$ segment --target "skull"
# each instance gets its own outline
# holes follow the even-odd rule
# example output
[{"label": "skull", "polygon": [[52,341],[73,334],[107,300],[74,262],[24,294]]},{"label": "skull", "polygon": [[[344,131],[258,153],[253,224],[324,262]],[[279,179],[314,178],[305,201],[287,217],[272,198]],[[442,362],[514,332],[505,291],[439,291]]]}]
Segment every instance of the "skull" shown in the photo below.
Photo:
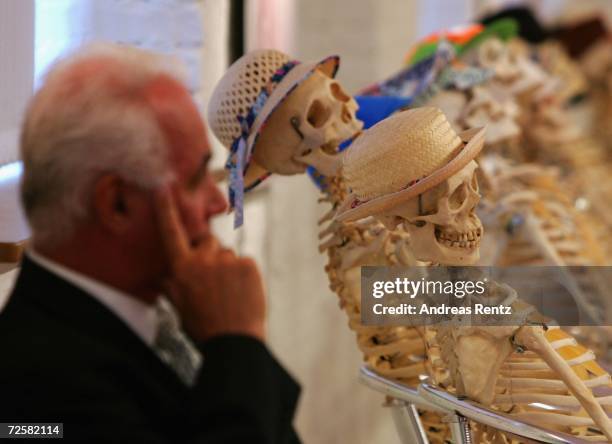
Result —
[{"label": "skull", "polygon": [[395,229],[399,223],[410,235],[410,243],[417,260],[450,265],[465,265],[475,263],[479,258],[479,247],[483,232],[482,225],[474,210],[480,199],[476,170],[479,164],[472,160],[461,170],[443,182],[413,199],[388,210],[378,217],[390,229]]},{"label": "skull", "polygon": [[530,60],[528,50],[524,48],[521,44],[514,42],[507,44],[496,38],[485,40],[478,48],[478,53],[477,57],[479,65],[485,68],[491,69],[494,73],[493,82],[499,83],[513,94],[526,94],[543,85],[549,80],[543,70],[534,62]]},{"label": "skull", "polygon": [[475,86],[467,92],[453,90],[441,91],[428,101],[427,105],[439,107],[445,114],[455,130],[459,131],[470,128],[487,127],[486,138],[486,144],[490,145],[517,139],[520,135],[520,128],[517,123],[519,108],[513,97],[497,88],[480,86]]},{"label": "skull", "polygon": [[358,106],[355,100],[345,92],[339,83],[317,69],[289,95],[272,114],[257,141],[254,153],[255,161],[274,173],[290,175],[303,173],[309,164],[325,175],[334,176],[342,164],[342,157],[336,150],[340,143],[357,135],[364,124],[355,117]]},{"label": "skull", "polygon": [[486,139],[487,146],[510,140],[516,140],[520,135],[520,128],[517,123],[519,111],[518,106],[513,98],[507,95],[497,94],[495,88],[479,87],[475,87],[471,90],[472,96],[470,100],[462,111],[461,121],[466,128],[482,127],[487,126]]},{"label": "skull", "polygon": [[509,51],[508,47],[500,40],[496,38],[490,38],[481,44],[478,48],[478,54],[477,56],[479,64],[483,67],[493,70],[496,79],[506,84],[510,84],[517,80],[520,76],[519,68],[517,64],[516,53]]}]

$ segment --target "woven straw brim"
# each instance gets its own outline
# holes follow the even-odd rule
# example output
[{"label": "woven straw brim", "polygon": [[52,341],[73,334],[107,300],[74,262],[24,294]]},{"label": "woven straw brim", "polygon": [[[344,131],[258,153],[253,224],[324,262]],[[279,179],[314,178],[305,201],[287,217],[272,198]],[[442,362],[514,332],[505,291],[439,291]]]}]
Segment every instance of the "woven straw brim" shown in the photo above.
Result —
[{"label": "woven straw brim", "polygon": [[449,163],[411,186],[399,191],[392,193],[361,203],[355,194],[349,195],[339,208],[334,219],[341,222],[347,222],[357,220],[383,212],[392,207],[409,200],[436,186],[455,174],[463,168],[480,153],[484,145],[485,137],[485,128],[476,128],[461,132],[459,136],[466,145],[461,150]]},{"label": "woven straw brim", "polygon": [[[336,75],[339,65],[339,56],[330,56],[317,63],[301,63],[293,68],[289,72],[275,88],[259,113],[254,122],[247,140],[247,149],[248,157],[250,157],[256,143],[260,131],[277,107],[289,96],[291,92],[311,75],[317,69],[332,78]],[[244,183],[247,188],[264,175],[269,173],[267,170],[252,159],[245,172]]]}]

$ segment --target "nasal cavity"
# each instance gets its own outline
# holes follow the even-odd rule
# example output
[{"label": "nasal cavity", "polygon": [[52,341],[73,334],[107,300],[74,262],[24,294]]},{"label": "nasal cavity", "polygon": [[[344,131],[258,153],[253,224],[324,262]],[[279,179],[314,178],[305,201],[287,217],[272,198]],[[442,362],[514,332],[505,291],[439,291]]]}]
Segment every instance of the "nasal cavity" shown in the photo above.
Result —
[{"label": "nasal cavity", "polygon": [[332,82],[330,86],[331,94],[332,92],[333,97],[342,102],[347,102],[352,98],[346,94],[343,90],[341,86],[336,82]]}]

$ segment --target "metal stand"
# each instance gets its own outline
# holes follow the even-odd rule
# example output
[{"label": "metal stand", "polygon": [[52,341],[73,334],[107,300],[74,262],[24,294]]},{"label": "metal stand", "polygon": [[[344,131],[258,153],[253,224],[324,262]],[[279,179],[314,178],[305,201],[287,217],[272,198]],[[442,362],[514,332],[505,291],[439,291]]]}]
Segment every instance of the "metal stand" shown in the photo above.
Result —
[{"label": "metal stand", "polygon": [[371,388],[392,398],[391,406],[393,418],[402,444],[429,444],[416,407],[440,413],[448,420],[454,444],[477,444],[472,439],[469,421],[477,422],[494,428],[529,442],[555,444],[589,444],[589,442],[563,433],[549,431],[515,419],[508,415],[489,409],[467,400],[461,400],[451,394],[425,383],[420,384],[417,390],[380,376],[365,366],[360,369],[360,381]]},{"label": "metal stand", "polygon": [[471,444],[473,443],[471,435],[470,425],[468,420],[464,416],[457,414],[453,414],[449,422],[449,427],[451,431],[451,435],[454,443],[461,444]]},{"label": "metal stand", "polygon": [[[443,409],[454,412],[459,418],[459,424],[464,423],[463,430],[458,430],[458,433],[463,433],[469,429],[468,419],[494,428],[521,438],[525,438],[539,443],[560,444],[587,444],[587,441],[562,433],[549,431],[515,419],[508,415],[488,409],[468,400],[461,400],[453,395],[423,382],[417,390],[423,398]],[[464,436],[462,443],[469,443],[470,435]]]},{"label": "metal stand", "polygon": [[366,366],[360,368],[360,382],[377,391],[393,398],[391,405],[392,413],[395,425],[402,444],[429,444],[427,437],[422,424],[420,420],[417,408],[440,413],[445,415],[446,411],[427,401],[416,390],[385,378],[377,374]]},{"label": "metal stand", "polygon": [[417,408],[414,404],[409,403],[395,399],[391,400],[391,407],[392,415],[401,443],[428,444],[429,442],[427,436],[420,420]]}]

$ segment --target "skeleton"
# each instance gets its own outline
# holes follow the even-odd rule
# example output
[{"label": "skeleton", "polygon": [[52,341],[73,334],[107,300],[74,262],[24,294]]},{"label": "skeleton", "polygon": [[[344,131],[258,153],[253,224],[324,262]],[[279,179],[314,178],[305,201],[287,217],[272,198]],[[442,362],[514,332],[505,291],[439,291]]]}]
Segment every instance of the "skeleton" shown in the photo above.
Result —
[{"label": "skeleton", "polygon": [[[584,214],[578,211],[559,185],[558,172],[552,168],[547,168],[534,164],[515,164],[499,156],[489,155],[481,160],[482,171],[489,184],[487,196],[480,206],[478,212],[489,234],[483,246],[484,253],[480,264],[499,264],[503,266],[538,265],[554,265],[560,267],[602,265],[605,261],[605,255],[593,229],[597,220],[586,220]],[[586,267],[568,276],[568,289],[576,302],[591,320],[606,326],[612,318],[612,306],[608,298],[592,299],[584,295],[607,294],[604,283]],[[594,327],[575,327],[572,332],[602,357],[609,353],[610,334]]]},{"label": "skeleton", "polygon": [[[512,165],[506,160],[497,156],[485,155],[487,166],[494,167],[495,175],[487,174],[489,187],[488,202],[479,210],[486,218],[484,222],[486,229],[499,232],[498,241],[505,237],[503,250],[498,248],[495,262],[509,264],[539,263],[561,265],[578,265],[601,264],[604,256],[593,233],[597,225],[597,218],[588,219],[575,208],[569,193],[563,191],[559,184],[558,176],[535,164]],[[515,96],[524,102],[545,78],[534,66],[527,62],[515,63],[520,54],[513,54],[494,42],[492,52],[481,51],[482,65],[496,69],[496,75],[493,81],[467,91],[449,90],[437,94],[427,104],[441,106],[449,115],[458,131],[472,125],[485,123],[494,130],[487,138],[487,145],[497,147],[496,151],[517,159],[523,159],[524,155],[517,149],[521,128],[516,125],[518,107],[515,101]],[[440,348],[431,332],[426,332],[428,347],[430,374],[439,379],[448,378],[448,370],[442,359]],[[592,330],[586,328],[577,332],[583,336],[588,335],[591,344],[601,347],[602,352],[607,349],[606,344],[601,342],[601,337],[591,338]],[[589,301],[580,300],[579,291],[577,297],[583,307],[596,311]],[[556,128],[555,133],[565,137],[572,136],[571,131],[565,133]],[[552,115],[544,116],[544,120],[557,117],[554,107]],[[491,263],[491,254],[481,263]],[[574,159],[583,159],[586,153],[581,153]],[[496,64],[498,55],[503,59],[500,64]],[[522,128],[531,123],[524,119]],[[541,94],[545,97],[549,92],[545,90]],[[385,216],[380,219],[385,221],[389,218]],[[600,179],[602,184],[608,181]]]},{"label": "skeleton", "polygon": [[[595,195],[603,186],[590,186],[585,197],[564,192],[558,177],[535,164],[512,164],[497,154],[522,162],[525,158],[520,138],[523,131],[539,132],[532,121],[519,127],[517,123],[520,110],[514,96],[519,96],[524,103],[541,86],[546,75],[526,59],[521,49],[510,50],[495,38],[482,44],[476,53],[476,63],[495,71],[494,79],[465,91],[442,91],[427,103],[441,106],[458,130],[476,125],[487,126],[486,153],[481,156],[482,164],[487,168],[488,184],[495,188],[485,190],[487,202],[482,211],[487,231],[500,234],[502,238],[496,243],[507,247],[506,256],[516,256],[511,259],[503,258],[500,250],[485,248],[485,263],[525,264],[537,261],[555,265],[602,264],[604,253],[594,238],[605,239],[609,232],[604,213],[596,212],[600,205],[590,210],[592,218],[575,208],[572,199],[584,207],[584,203],[594,201],[602,202],[601,195]],[[513,217],[515,221],[523,222],[521,230],[511,224],[508,231],[512,231],[513,236],[499,227]],[[550,131],[565,140],[568,135],[556,126],[553,130],[545,129],[549,136],[543,138],[551,145]],[[609,182],[589,162],[589,178],[595,173],[601,185]],[[568,120],[558,107],[548,108],[536,101],[543,110],[549,109],[558,119]],[[587,153],[595,151],[584,149],[586,144],[581,143],[581,153],[575,159],[585,159]],[[572,183],[568,189],[587,189]],[[601,158],[592,161],[601,165]],[[564,124],[572,131],[572,125]]]},{"label": "skeleton", "polygon": [[487,197],[480,209],[480,213],[490,227],[503,227],[507,237],[506,250],[493,253],[497,258],[492,262],[504,265],[601,265],[603,260],[603,255],[596,242],[590,223],[586,223],[559,185],[558,171],[553,168],[548,168],[533,164],[517,164],[498,156],[488,156],[483,158],[481,164],[489,185]]},{"label": "skeleton", "polygon": [[580,206],[585,219],[592,225],[591,230],[595,232],[599,243],[603,245],[605,258],[612,252],[612,239],[610,235],[612,227],[612,214],[607,203],[612,197],[612,184],[609,179],[611,168],[609,157],[602,143],[588,134],[575,123],[576,118],[563,106],[563,97],[554,88],[536,90],[533,94],[524,96],[522,100],[526,103],[521,124],[526,137],[526,146],[533,155],[533,159],[540,164],[559,166],[563,178],[563,183],[568,183],[564,193]]},{"label": "skeleton", "polygon": [[463,91],[455,90],[442,91],[433,97],[427,102],[427,106],[435,106],[440,108],[448,117],[456,131],[460,131],[470,128],[487,126],[487,132],[485,140],[487,147],[487,152],[496,152],[517,159],[523,159],[523,154],[520,147],[520,140],[521,130],[518,124],[519,107],[514,99],[506,94],[500,94],[499,88],[493,87],[489,82]]},{"label": "skeleton", "polygon": [[[466,57],[475,64],[492,70],[494,75],[487,85],[496,101],[508,102],[520,107],[520,113],[514,111],[514,119],[520,123],[523,137],[530,143],[530,139],[536,139],[538,144],[543,141],[568,140],[576,137],[576,127],[568,123],[565,115],[556,102],[551,100],[559,86],[557,79],[548,75],[537,65],[529,59],[527,50],[522,42],[516,40],[507,45],[497,39],[492,38],[482,43],[477,49]],[[523,152],[523,156],[531,154],[531,149]]]},{"label": "skeleton", "polygon": [[589,81],[589,93],[588,100],[579,111],[586,112],[589,119],[573,113],[572,117],[579,121],[592,123],[582,126],[582,132],[590,136],[582,139],[578,147],[582,156],[567,149],[565,159],[576,173],[569,179],[574,182],[572,185],[583,192],[585,201],[589,202],[593,214],[604,222],[602,229],[604,241],[607,247],[606,256],[612,253],[612,241],[609,236],[612,225],[612,214],[607,203],[612,197],[612,183],[609,179],[612,168],[610,153],[610,141],[612,137],[609,122],[610,111],[612,110],[612,58],[610,54],[611,45],[609,39],[603,39],[591,47],[580,59],[580,65]]},{"label": "skeleton", "polygon": [[[564,96],[558,92],[558,83],[551,77],[539,72],[537,67],[526,58],[526,49],[520,45],[511,45],[507,48],[493,42],[498,57],[502,59],[501,68],[489,83],[499,86],[505,84],[523,106],[520,133],[508,144],[515,149],[499,149],[499,144],[493,144],[494,154],[488,148],[480,161],[487,179],[486,202],[478,209],[488,234],[482,264],[497,263],[503,265],[541,264],[562,266],[569,265],[603,265],[611,250],[610,230],[612,218],[606,204],[612,196],[608,164],[602,157],[601,147],[580,133],[561,104]],[[537,138],[540,144],[537,152],[546,153],[546,164],[557,163],[562,169],[541,166],[535,163],[514,163],[495,154],[499,153],[518,161],[523,161],[526,157],[524,148],[517,151],[516,147],[525,144],[517,138],[522,133],[528,134],[527,146]],[[587,272],[572,292],[577,302],[594,318],[609,323],[610,304],[600,310],[582,297],[580,289],[594,285]],[[573,329],[574,333],[600,353],[607,353],[610,334],[598,334],[594,328]],[[494,68],[495,57],[477,62]],[[513,56],[517,70],[509,69],[507,61]],[[565,82],[577,87],[581,82]],[[521,76],[532,79],[521,81]],[[554,61],[549,58],[548,67]]]},{"label": "skeleton", "polygon": [[[612,185],[608,179],[610,172],[610,162],[602,144],[584,132],[564,106],[563,84],[558,79],[547,74],[528,58],[523,47],[516,44],[503,48],[498,46],[499,57],[516,60],[516,69],[522,74],[512,79],[502,74],[495,75],[494,82],[505,84],[521,106],[519,121],[524,138],[523,147],[524,157],[542,164],[560,166],[567,186],[564,192],[575,200],[589,203],[589,208],[583,209],[590,218],[604,222],[598,232],[599,240],[609,248],[612,243],[609,233],[612,226],[612,215],[606,203],[612,196]],[[595,51],[599,58],[605,54]],[[609,55],[600,60],[610,60]],[[520,78],[531,79],[529,82]],[[599,125],[606,128],[610,125]],[[502,69],[502,73],[508,70]]]},{"label": "skeleton", "polygon": [[[594,232],[598,224],[597,218],[587,218],[575,208],[570,193],[563,191],[559,184],[558,175],[536,165],[513,165],[497,157],[489,156],[483,163],[488,169],[488,177],[497,197],[491,196],[490,200],[496,202],[498,209],[508,203],[507,208],[513,208],[513,217],[520,213],[523,227],[513,227],[515,239],[510,242],[501,263],[512,264],[529,262],[562,265],[587,265],[603,263],[604,253],[598,245]],[[514,87],[519,102],[531,104],[530,113],[523,112],[522,128],[529,140],[539,143],[539,152],[548,152],[545,147],[549,147],[565,156],[562,163],[569,165],[571,169],[580,171],[588,165],[588,177],[595,177],[602,183],[609,182],[603,174],[598,174],[603,163],[598,153],[600,149],[581,136],[560,105],[560,99],[552,88],[545,89],[521,88]],[[538,412],[536,417],[546,423],[565,427],[565,431],[585,433],[575,429],[585,420],[574,415],[570,418],[559,413]],[[591,366],[589,372],[583,372],[583,379],[589,379],[590,388],[609,385],[609,376],[595,364],[587,360]],[[549,398],[541,394],[552,393],[559,388],[557,383],[554,389],[550,387],[540,393],[514,397],[513,400],[525,402]],[[534,391],[534,381],[511,381],[504,381],[505,385],[524,392]],[[602,188],[591,183],[587,188],[576,179],[571,186],[578,190]],[[524,409],[523,420],[533,416],[534,408],[522,406],[518,410]],[[599,414],[600,424],[606,424],[608,420]],[[518,360],[517,365],[534,365]],[[589,333],[591,329],[583,329],[580,333]],[[589,301],[582,301],[584,306],[589,307]],[[553,330],[557,335],[564,334],[559,330]],[[562,348],[569,356],[573,352]],[[498,397],[496,402],[502,402],[504,397]],[[609,227],[600,231],[609,233]],[[486,226],[494,225],[489,219]],[[532,376],[540,377],[537,371]],[[569,338],[560,339],[561,343]]]},{"label": "skeleton", "polygon": [[[591,390],[595,387],[610,386],[610,376],[596,364],[592,352],[579,353],[582,349],[573,338],[561,332],[564,337],[560,343],[549,343],[541,328],[527,325],[522,327],[502,327],[442,328],[438,330],[435,341],[429,338],[430,348],[439,347],[439,354],[449,370],[451,376],[445,387],[450,389],[456,386],[458,394],[467,396],[477,401],[500,408],[511,406],[512,413],[517,412],[523,420],[536,417],[539,423],[564,428],[571,433],[581,426],[599,426],[609,439],[612,434],[612,425],[605,415],[602,405],[608,405],[612,400],[606,397],[595,399]],[[413,206],[405,205],[386,211],[381,217],[387,224],[390,217],[404,225],[413,238],[422,237],[420,242],[411,242],[415,246],[414,255],[420,259],[437,259],[437,263],[458,264],[456,252],[451,250],[447,261],[439,253],[439,238],[430,233],[467,233],[458,239],[469,239],[469,232],[463,229],[478,226],[474,221],[475,201],[471,206],[470,192],[465,199],[453,204],[464,210],[448,218],[448,209],[454,205],[449,202],[458,188],[465,187],[472,182],[475,161],[448,181],[444,184],[426,192],[422,199],[432,206],[423,205],[423,212],[435,217],[420,216]],[[571,365],[582,363],[589,368],[587,382],[583,383],[573,371]],[[534,408],[528,404],[537,403],[544,404],[561,405],[561,412]],[[583,417],[584,413],[566,414],[565,409],[582,406],[592,419]],[[440,362],[433,362],[434,371],[440,372]],[[512,354],[517,348],[531,351],[526,353]],[[554,348],[564,348],[565,355],[559,354]],[[461,263],[465,263],[463,258],[474,257],[472,252],[462,257]],[[567,358],[576,354],[581,357],[577,360]],[[498,372],[505,376],[498,381]],[[424,225],[418,227],[417,223],[423,221]],[[477,239],[478,231],[472,231]],[[462,248],[460,243],[454,250]],[[518,370],[520,376],[514,377]]]},{"label": "skeleton", "polygon": [[[512,97],[505,96],[505,102],[498,102],[493,94],[500,95],[498,86],[491,88],[489,82],[464,91],[450,90],[443,91],[431,98],[428,104],[440,105],[459,131],[473,125],[487,126],[486,149],[480,159],[485,187],[485,198],[478,209],[478,213],[488,234],[482,247],[480,264],[519,265],[603,265],[606,254],[597,240],[609,234],[606,225],[595,217],[588,218],[584,212],[575,208],[574,203],[561,186],[558,172],[554,169],[533,163],[516,163],[507,158],[523,160],[520,138],[521,129],[517,124],[518,106]],[[609,318],[610,307],[598,307],[594,302],[585,299],[583,290],[594,285],[586,272],[579,282],[572,282],[571,290],[577,303],[590,315],[591,319],[601,322]],[[574,333],[598,352],[605,354],[608,348],[607,334],[598,333],[596,329],[584,327],[572,329]],[[502,80],[519,79],[521,70],[501,69]]]},{"label": "skeleton", "polygon": [[[553,339],[544,335],[542,328],[524,320],[517,328],[480,328],[465,329],[458,327],[440,328],[432,341],[431,331],[427,332],[428,350],[436,358],[429,361],[434,377],[445,376],[446,388],[488,405],[503,408],[509,404],[530,409],[533,402],[561,403],[562,413],[540,409],[537,416],[539,424],[554,425],[574,433],[577,426],[598,426],[606,437],[612,436],[612,424],[605,414],[602,405],[608,405],[612,400],[605,397],[595,399],[591,389],[603,385],[610,386],[609,376],[595,363],[593,352],[585,352],[568,334],[560,344],[550,345]],[[375,216],[389,228],[399,225],[410,235],[410,249],[418,260],[447,265],[469,264],[478,259],[478,246],[482,228],[475,211],[479,198],[476,175],[477,162],[471,161],[457,173],[417,197],[380,212]],[[571,369],[578,364],[588,366],[597,377],[585,383]],[[538,394],[540,402],[523,394],[514,397],[514,382],[520,387],[528,384],[531,391]],[[538,379],[523,380],[514,378],[514,370],[524,371],[533,378],[533,369]],[[565,412],[568,406],[583,408],[589,417],[584,418],[584,412]],[[499,369],[506,376],[500,380],[496,377]]]},{"label": "skeleton", "polygon": [[[529,258],[542,260],[546,263],[563,264],[587,264],[600,263],[601,255],[590,231],[592,221],[586,223],[573,207],[572,203],[558,185],[557,177],[546,173],[544,178],[538,176],[544,169],[535,165],[520,165],[515,168],[500,168],[506,175],[506,184],[511,184],[518,179],[520,189],[514,189],[511,196],[507,195],[508,189],[495,181],[499,194],[494,199],[497,209],[503,208],[502,212],[520,214],[528,221],[522,234],[532,234],[531,238],[527,238],[527,250],[519,251],[518,245],[513,247],[516,263],[522,263]],[[452,119],[460,129],[487,119],[494,122],[495,138],[488,138],[487,143],[497,143],[505,139],[498,134],[507,135],[507,139],[512,139],[517,106],[513,104],[513,94],[524,98],[540,84],[542,77],[535,68],[526,63],[527,72],[535,75],[521,80],[521,69],[512,69],[511,63],[502,64],[502,68],[492,88],[474,88],[466,93],[458,91],[444,91],[427,104],[447,104],[454,113]],[[415,203],[407,203],[379,217],[390,228],[404,214],[403,226],[406,231],[411,230],[411,246],[419,249],[420,256],[414,251],[416,257],[422,260],[436,259],[428,252],[439,251],[437,238],[430,236],[436,229],[426,225],[416,227]],[[446,377],[448,382],[448,369],[442,359],[443,354],[431,331],[426,331],[428,347],[430,373],[439,379]],[[553,413],[537,413],[544,424],[557,421],[567,429],[589,422],[585,419],[573,414],[571,421],[566,415],[558,417]],[[539,383],[552,386],[557,390],[564,384],[560,381],[525,381],[511,380],[511,388],[522,389],[526,386],[532,389]],[[524,359],[516,365],[539,366],[547,370],[533,371],[540,379],[543,373],[551,374],[547,362],[531,363],[524,362],[525,353],[520,357],[510,356],[508,365],[514,365],[512,361]],[[589,381],[591,387],[609,383],[609,377],[592,361],[587,364],[597,369],[598,378],[595,382]],[[499,107],[504,110],[510,125],[497,125],[494,116],[499,115]],[[505,97],[508,105],[501,107],[487,97]],[[422,243],[414,240],[420,230],[424,234]],[[593,412],[596,408],[590,399],[587,403]],[[600,413],[594,412],[600,421],[606,422]],[[486,221],[492,225],[500,225],[500,219],[494,222]],[[574,339],[563,338],[561,343],[570,341]],[[546,395],[547,388],[543,388],[541,394]],[[539,347],[543,354],[547,348]],[[428,240],[433,243],[426,249]],[[575,350],[564,349],[569,354]],[[510,62],[512,56],[505,54]],[[532,346],[540,342],[531,341]],[[427,199],[421,196],[421,203]],[[503,202],[501,196],[508,196]],[[501,384],[508,384],[508,379]],[[571,430],[580,433],[585,431]],[[574,405],[578,402],[573,398]],[[446,387],[452,388],[452,383]]]}]

